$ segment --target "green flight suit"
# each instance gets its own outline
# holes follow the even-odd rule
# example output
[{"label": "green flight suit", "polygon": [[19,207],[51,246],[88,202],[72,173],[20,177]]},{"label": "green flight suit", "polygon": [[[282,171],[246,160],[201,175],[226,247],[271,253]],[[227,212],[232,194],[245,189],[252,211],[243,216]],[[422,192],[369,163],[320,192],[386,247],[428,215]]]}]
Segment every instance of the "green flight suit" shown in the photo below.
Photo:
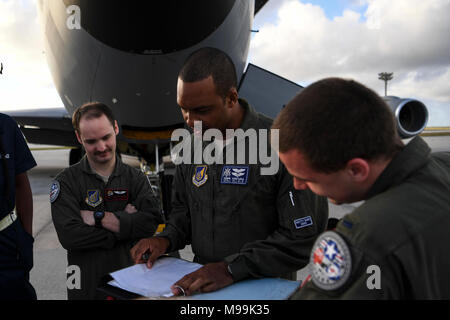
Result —
[{"label": "green flight suit", "polygon": [[[146,176],[142,172],[123,163],[120,158],[116,156],[116,166],[106,185],[101,177],[92,171],[85,156],[80,162],[64,170],[58,174],[52,186],[51,201],[52,218],[60,242],[67,251],[68,266],[79,266],[81,273],[81,288],[68,289],[68,299],[99,299],[104,297],[95,290],[101,278],[111,272],[129,266],[133,264],[130,253],[131,247],[138,239],[153,236],[158,225],[164,222],[159,209],[159,204],[151,189]],[[120,233],[114,233],[108,230],[85,224],[80,214],[80,210],[113,212],[120,221]],[[131,214],[123,211],[128,203],[133,204],[139,212]],[[75,274],[69,273],[68,278]]]},{"label": "green flight suit", "polygon": [[[197,262],[202,264],[223,261],[228,262],[235,281],[250,277],[274,277],[285,276],[305,266],[308,262],[310,250],[317,236],[326,228],[328,217],[328,205],[326,199],[315,195],[309,191],[296,191],[293,186],[293,179],[280,161],[278,171],[272,175],[261,175],[261,163],[251,164],[248,139],[245,141],[246,155],[245,165],[239,164],[232,165],[215,163],[209,165],[181,164],[177,166],[173,184],[172,207],[165,230],[159,235],[169,239],[170,245],[168,252],[181,249],[187,244],[191,244]],[[272,120],[254,111],[245,100],[239,99],[241,106],[246,110],[241,129],[270,129]],[[261,142],[268,145],[268,138]],[[240,156],[236,150],[235,157]]]},{"label": "green flight suit", "polygon": [[[314,246],[311,261],[312,279],[291,298],[298,299],[450,299],[450,256],[447,250],[450,239],[450,153],[446,152],[430,154],[430,149],[421,137],[415,137],[401,152],[397,154],[372,186],[363,205],[344,217],[338,224],[334,234],[328,237],[321,235]],[[328,260],[335,251],[324,243],[331,244],[340,237],[345,242],[340,248],[340,257]],[[336,277],[337,268],[343,271]],[[336,288],[330,289],[329,284],[333,284]]]}]

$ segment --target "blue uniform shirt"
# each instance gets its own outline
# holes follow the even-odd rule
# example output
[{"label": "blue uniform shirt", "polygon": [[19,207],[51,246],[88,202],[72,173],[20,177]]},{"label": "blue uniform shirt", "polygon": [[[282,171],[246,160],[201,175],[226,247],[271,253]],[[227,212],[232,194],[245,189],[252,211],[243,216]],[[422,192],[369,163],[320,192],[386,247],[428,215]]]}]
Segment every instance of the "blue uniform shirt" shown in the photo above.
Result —
[{"label": "blue uniform shirt", "polygon": [[[23,173],[37,165],[17,124],[10,116],[0,113],[0,137],[4,154],[0,154],[0,220],[13,210],[15,205],[15,176],[19,174]],[[9,181],[9,199],[5,196],[6,188],[4,163],[6,162],[7,168],[7,174]],[[4,162],[3,157],[6,161]]]}]

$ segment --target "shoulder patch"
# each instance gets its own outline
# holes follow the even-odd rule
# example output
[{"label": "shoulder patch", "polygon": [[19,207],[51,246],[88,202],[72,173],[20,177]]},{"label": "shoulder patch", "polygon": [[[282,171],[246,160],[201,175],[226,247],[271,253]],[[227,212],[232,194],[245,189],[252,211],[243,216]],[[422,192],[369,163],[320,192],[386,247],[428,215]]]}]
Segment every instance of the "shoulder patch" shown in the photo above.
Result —
[{"label": "shoulder patch", "polygon": [[350,276],[352,263],[350,250],[346,242],[338,233],[332,231],[328,231],[321,234],[315,242],[311,253],[310,262],[310,270],[313,282],[318,288],[329,291],[330,290],[335,290],[344,285]]},{"label": "shoulder patch", "polygon": [[58,197],[60,193],[60,185],[58,181],[56,180],[54,180],[51,185],[50,190],[50,202],[53,203]]}]

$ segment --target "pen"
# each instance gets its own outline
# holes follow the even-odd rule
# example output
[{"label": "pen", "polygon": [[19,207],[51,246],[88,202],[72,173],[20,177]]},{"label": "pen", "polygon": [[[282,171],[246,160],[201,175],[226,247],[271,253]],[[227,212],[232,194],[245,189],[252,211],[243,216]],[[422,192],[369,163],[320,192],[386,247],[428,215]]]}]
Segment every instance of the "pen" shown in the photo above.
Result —
[{"label": "pen", "polygon": [[295,206],[293,198],[293,194],[292,191],[289,191],[290,201],[291,199],[292,206]]}]

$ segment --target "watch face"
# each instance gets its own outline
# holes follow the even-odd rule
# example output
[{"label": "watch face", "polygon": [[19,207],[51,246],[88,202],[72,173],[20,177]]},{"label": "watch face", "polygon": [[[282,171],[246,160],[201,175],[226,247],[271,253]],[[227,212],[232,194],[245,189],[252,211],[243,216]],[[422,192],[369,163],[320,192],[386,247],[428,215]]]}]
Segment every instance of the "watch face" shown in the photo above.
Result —
[{"label": "watch face", "polygon": [[98,219],[102,219],[104,216],[104,212],[95,212],[94,215],[95,218]]}]

